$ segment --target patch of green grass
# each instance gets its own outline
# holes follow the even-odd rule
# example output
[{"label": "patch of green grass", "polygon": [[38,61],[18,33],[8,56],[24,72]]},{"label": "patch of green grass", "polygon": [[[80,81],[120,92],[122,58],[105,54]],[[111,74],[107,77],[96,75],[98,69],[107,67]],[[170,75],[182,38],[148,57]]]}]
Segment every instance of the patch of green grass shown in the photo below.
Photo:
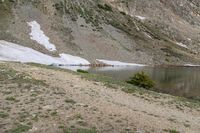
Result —
[{"label": "patch of green grass", "polygon": [[6,113],[2,111],[0,113],[0,118],[5,118],[9,117],[9,114]]},{"label": "patch of green grass", "polygon": [[20,122],[22,122],[26,121],[26,119],[30,116],[29,112],[25,111],[21,111],[23,112],[19,112],[19,117],[18,118]]},{"label": "patch of green grass", "polygon": [[36,122],[40,121],[39,120],[38,115],[36,115],[31,119],[34,120]]},{"label": "patch of green grass", "polygon": [[31,130],[31,127],[26,125],[18,124],[20,125],[18,125],[14,128],[7,131],[6,133],[20,133],[27,132],[30,128]]},{"label": "patch of green grass", "polygon": [[6,100],[9,101],[17,101],[16,98],[11,96],[12,97],[6,97]]},{"label": "patch of green grass", "polygon": [[122,11],[120,12],[122,15],[126,15],[126,13]]},{"label": "patch of green grass", "polygon": [[62,132],[67,133],[97,133],[97,132],[95,128],[90,129],[84,128],[75,129],[67,128],[66,128],[62,130],[64,131]]},{"label": "patch of green grass", "polygon": [[81,115],[82,114],[76,114],[75,117],[77,119],[83,119]]},{"label": "patch of green grass", "polygon": [[65,99],[65,103],[69,103],[74,104],[77,102],[71,99]]},{"label": "patch of green grass", "polygon": [[198,100],[185,98],[183,97],[174,97],[174,99],[168,103],[170,104],[174,104],[185,107],[194,108],[200,108],[200,101]]},{"label": "patch of green grass", "polygon": [[173,129],[171,129],[170,128],[169,133],[180,133],[180,132]]},{"label": "patch of green grass", "polygon": [[51,116],[57,116],[57,114],[58,116],[57,111],[55,111],[51,113]]},{"label": "patch of green grass", "polygon": [[90,72],[80,69],[78,69],[77,72],[82,73],[88,73]]},{"label": "patch of green grass", "polygon": [[58,68],[60,67],[55,67],[50,65],[46,65],[34,63],[27,63],[27,65],[33,66],[37,67],[42,68],[53,70],[65,72],[71,73],[75,73],[74,72],[66,69]]},{"label": "patch of green grass", "polygon": [[21,87],[21,84],[25,83],[27,84],[42,85],[46,85],[46,86],[48,85],[43,82],[44,81],[34,79],[28,75],[23,73],[18,72],[6,65],[2,64],[0,64],[0,81],[3,82],[10,82],[19,84]]},{"label": "patch of green grass", "polygon": [[112,12],[112,7],[110,5],[106,4],[103,5],[101,4],[96,5],[99,7],[97,8],[103,9],[103,10]]}]

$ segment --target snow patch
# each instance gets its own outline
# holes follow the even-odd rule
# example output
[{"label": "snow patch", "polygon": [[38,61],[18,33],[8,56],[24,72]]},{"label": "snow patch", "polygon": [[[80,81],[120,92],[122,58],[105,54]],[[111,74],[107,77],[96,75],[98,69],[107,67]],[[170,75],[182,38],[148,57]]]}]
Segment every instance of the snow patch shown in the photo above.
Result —
[{"label": "snow patch", "polygon": [[152,38],[148,33],[144,32],[144,33],[148,38],[152,39]]},{"label": "snow patch", "polygon": [[38,42],[40,44],[44,46],[47,50],[52,51],[56,51],[56,49],[55,45],[49,42],[49,39],[44,33],[41,29],[41,28],[40,24],[35,21],[31,21],[33,22],[27,22],[28,24],[31,28],[31,33],[29,34],[31,39]]},{"label": "snow patch", "polygon": [[80,64],[85,65],[89,65],[90,64],[87,60],[77,56],[73,56],[68,54],[63,53],[61,54],[60,55],[60,59],[61,59],[65,62],[69,62],[66,64],[71,64],[80,65],[78,64],[82,65]]},{"label": "snow patch", "polygon": [[128,63],[117,61],[112,61],[108,60],[96,59],[98,61],[104,63],[108,65],[119,66],[140,66],[138,67],[147,66],[142,64]]},{"label": "snow patch", "polygon": [[146,17],[140,16],[134,16],[137,18],[141,20],[146,20]]},{"label": "snow patch", "polygon": [[200,65],[188,64],[183,65],[185,66],[192,67],[196,67],[200,66]]},{"label": "snow patch", "polygon": [[187,45],[186,45],[182,43],[177,42],[176,44],[182,47],[187,48],[188,48]]},{"label": "snow patch", "polygon": [[20,46],[20,45],[9,42],[2,40],[0,40],[0,60],[5,61],[14,61],[26,63],[30,62],[42,64],[48,65],[55,64],[60,64],[68,66],[73,65],[86,65],[90,64],[88,61],[80,57],[74,56],[67,54],[60,54],[60,57],[53,57],[42,53],[27,47]]}]

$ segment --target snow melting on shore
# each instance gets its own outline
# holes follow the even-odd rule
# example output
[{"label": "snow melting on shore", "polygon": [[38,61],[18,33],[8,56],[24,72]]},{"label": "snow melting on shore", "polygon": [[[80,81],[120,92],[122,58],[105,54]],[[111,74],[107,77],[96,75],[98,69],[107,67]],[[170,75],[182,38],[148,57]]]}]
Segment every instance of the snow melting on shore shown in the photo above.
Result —
[{"label": "snow melting on shore", "polygon": [[134,16],[137,18],[141,20],[146,20],[146,17],[140,16]]},{"label": "snow melting on shore", "polygon": [[118,61],[116,61],[104,60],[100,59],[95,59],[100,62],[108,65],[119,66],[139,66],[137,67],[147,66],[143,64],[127,63]]},{"label": "snow melting on shore", "polygon": [[41,29],[40,23],[39,25],[36,21],[31,21],[33,22],[27,22],[28,24],[31,28],[31,33],[29,34],[31,37],[31,39],[36,41],[40,44],[44,46],[47,50],[52,51],[56,51],[56,49],[55,45],[49,42],[49,39],[44,33]]},{"label": "snow melting on shore", "polygon": [[199,67],[200,65],[190,64],[186,64],[183,66],[194,67]]},{"label": "snow melting on shore", "polygon": [[177,42],[176,44],[182,47],[187,48],[188,48],[185,44]]},{"label": "snow melting on shore", "polygon": [[80,57],[74,56],[67,54],[60,54],[60,57],[53,57],[42,53],[27,47],[20,46],[20,45],[9,42],[2,40],[0,40],[0,60],[5,61],[11,61],[22,62],[26,63],[30,62],[42,64],[49,65],[54,64],[71,65],[86,65],[90,64],[88,61]]}]

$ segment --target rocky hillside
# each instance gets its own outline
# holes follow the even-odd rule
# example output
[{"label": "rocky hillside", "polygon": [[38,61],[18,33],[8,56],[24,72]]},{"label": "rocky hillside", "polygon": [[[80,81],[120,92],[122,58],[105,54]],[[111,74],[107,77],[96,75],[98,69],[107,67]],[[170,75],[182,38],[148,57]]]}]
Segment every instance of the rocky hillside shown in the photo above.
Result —
[{"label": "rocky hillside", "polygon": [[[200,40],[199,36],[200,26],[200,2],[197,0],[180,0],[176,1],[172,0],[116,0],[0,0],[0,40],[4,40],[22,45],[52,56],[56,56],[60,53],[65,53],[78,56],[85,58],[91,62],[95,62],[96,59],[118,60],[126,62],[130,62],[148,64],[186,64],[190,63],[194,64],[198,64],[200,55],[199,50]],[[31,29],[30,22],[37,22],[40,26],[45,35],[49,37],[49,41],[56,46],[57,51],[49,51],[44,47],[30,37]]]}]

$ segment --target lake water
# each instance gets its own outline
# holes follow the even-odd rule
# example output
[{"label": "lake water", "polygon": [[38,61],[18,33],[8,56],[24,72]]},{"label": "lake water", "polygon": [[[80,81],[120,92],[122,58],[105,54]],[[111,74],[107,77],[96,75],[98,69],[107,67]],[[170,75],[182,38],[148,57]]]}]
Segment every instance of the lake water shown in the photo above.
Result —
[{"label": "lake water", "polygon": [[174,95],[179,96],[196,99],[200,99],[200,67],[102,67],[96,68],[90,68],[87,70],[91,73],[100,74],[112,77],[117,80],[125,81],[127,80],[136,73],[142,71],[146,72],[156,83],[155,91]]}]

